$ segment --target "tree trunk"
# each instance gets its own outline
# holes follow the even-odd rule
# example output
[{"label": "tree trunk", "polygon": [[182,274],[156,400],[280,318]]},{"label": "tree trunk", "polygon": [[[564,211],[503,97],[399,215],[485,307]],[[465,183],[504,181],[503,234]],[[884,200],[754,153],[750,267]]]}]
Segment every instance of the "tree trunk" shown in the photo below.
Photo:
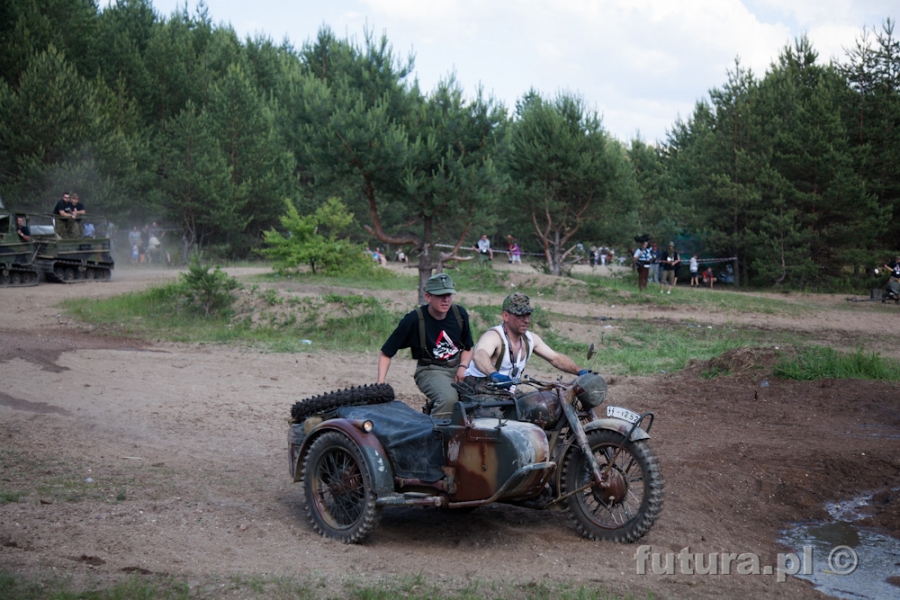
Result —
[{"label": "tree trunk", "polygon": [[562,259],[560,251],[560,235],[557,229],[554,233],[551,245],[552,250],[551,255],[552,260],[550,267],[551,274],[555,276],[560,276],[562,271],[561,266]]},{"label": "tree trunk", "polygon": [[425,285],[432,272],[433,267],[432,260],[432,254],[433,250],[432,241],[432,217],[427,215],[423,219],[423,240],[420,248],[419,261],[419,266],[418,301],[420,305],[426,303],[425,294]]}]

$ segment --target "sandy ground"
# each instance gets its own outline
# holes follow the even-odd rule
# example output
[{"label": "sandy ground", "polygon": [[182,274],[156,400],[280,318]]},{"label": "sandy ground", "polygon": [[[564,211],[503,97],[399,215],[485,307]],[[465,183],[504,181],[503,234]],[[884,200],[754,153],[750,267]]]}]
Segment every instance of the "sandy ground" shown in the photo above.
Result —
[{"label": "sandy ground", "polygon": [[[172,271],[117,269],[112,282],[0,290],[0,492],[23,492],[19,500],[0,504],[0,569],[36,576],[62,572],[108,582],[132,573],[164,573],[196,582],[229,575],[317,577],[330,581],[422,574],[450,585],[471,580],[532,582],[569,581],[666,598],[821,598],[809,584],[793,578],[778,584],[774,575],[638,575],[634,552],[645,543],[655,552],[756,552],[764,565],[775,565],[778,533],[795,521],[825,518],[824,502],[900,488],[898,385],[853,381],[789,382],[771,377],[769,354],[727,356],[738,375],[710,380],[699,378],[701,367],[654,378],[610,378],[610,403],[657,413],[651,445],[659,460],[667,488],[663,514],[649,534],[634,546],[581,540],[563,511],[536,511],[496,504],[468,514],[418,509],[390,509],[366,543],[349,547],[315,536],[301,510],[301,489],[291,482],[287,469],[286,436],[290,405],[297,399],[374,380],[375,356],[321,352],[266,354],[214,346],[157,343],[102,336],[62,315],[59,305],[72,297],[117,295],[175,275]],[[835,342],[881,336],[900,319],[899,311],[868,304],[849,310],[844,297],[796,297],[808,310],[792,317],[632,306],[582,305],[546,297],[539,300],[555,311],[601,317],[650,319],[661,322],[737,323],[769,330],[818,331]],[[412,380],[412,362],[396,360],[388,377],[401,399],[418,408],[422,400]],[[873,508],[869,524],[899,536],[898,501]],[[461,292],[461,303],[501,299]],[[257,271],[238,268],[237,276]]]}]

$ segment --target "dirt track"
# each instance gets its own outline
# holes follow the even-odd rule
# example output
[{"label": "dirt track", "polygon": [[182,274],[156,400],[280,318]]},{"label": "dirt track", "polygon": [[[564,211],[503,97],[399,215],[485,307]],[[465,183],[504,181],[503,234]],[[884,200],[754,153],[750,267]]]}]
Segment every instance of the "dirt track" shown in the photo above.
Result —
[{"label": "dirt track", "polygon": [[[466,515],[419,509],[390,509],[366,544],[349,547],[316,537],[300,512],[300,490],[288,480],[285,436],[290,404],[301,397],[374,380],[375,356],[330,353],[262,354],[211,346],[159,344],[99,336],[61,316],[57,304],[75,296],[118,294],[173,275],[169,271],[117,270],[112,283],[0,290],[0,461],[3,466],[0,492],[25,491],[19,502],[0,503],[0,569],[32,574],[50,569],[112,581],[132,572],[166,573],[196,582],[229,574],[368,579],[385,576],[423,574],[437,580],[574,581],[668,598],[772,597],[813,598],[824,597],[799,579],[776,584],[774,576],[636,575],[636,546],[647,543],[657,552],[753,552],[774,566],[778,532],[789,522],[826,517],[822,503],[900,486],[898,386],[855,381],[786,382],[768,376],[769,387],[759,387],[766,370],[706,381],[693,371],[655,378],[612,378],[611,403],[657,412],[652,443],[667,482],[664,513],[648,536],[632,547],[584,541],[573,530],[564,511],[537,512],[497,504]],[[646,307],[577,306],[542,298],[552,310],[666,321],[740,322],[766,329],[823,330],[823,338],[881,336],[900,316],[871,306],[848,312],[842,298],[797,299],[822,304],[801,317],[659,311]],[[401,399],[418,408],[422,402],[412,380],[412,363],[397,360],[388,377]],[[897,500],[876,511],[870,522],[900,536]],[[462,294],[461,303],[482,297]]]}]

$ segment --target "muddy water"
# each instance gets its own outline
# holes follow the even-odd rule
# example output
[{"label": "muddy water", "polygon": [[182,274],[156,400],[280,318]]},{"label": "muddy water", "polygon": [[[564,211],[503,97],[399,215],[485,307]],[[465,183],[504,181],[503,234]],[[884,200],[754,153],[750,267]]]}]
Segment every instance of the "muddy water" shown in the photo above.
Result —
[{"label": "muddy water", "polygon": [[834,520],[829,522],[806,523],[784,532],[779,541],[794,550],[801,557],[805,548],[811,548],[812,566],[799,569],[794,576],[812,582],[819,591],[835,598],[879,600],[889,598],[900,598],[900,588],[888,580],[900,581],[900,540],[868,529],[858,527],[853,523],[865,517],[871,495],[867,494],[854,499],[825,505]]}]

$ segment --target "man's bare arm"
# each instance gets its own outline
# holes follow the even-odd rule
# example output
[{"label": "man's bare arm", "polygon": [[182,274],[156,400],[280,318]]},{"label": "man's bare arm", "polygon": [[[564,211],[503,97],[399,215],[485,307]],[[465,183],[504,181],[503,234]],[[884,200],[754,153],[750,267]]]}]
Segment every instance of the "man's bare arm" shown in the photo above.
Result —
[{"label": "man's bare arm", "polygon": [[480,338],[475,347],[473,359],[478,370],[488,376],[495,371],[493,362],[502,345],[502,340],[499,335],[495,330],[488,330]]},{"label": "man's bare arm", "polygon": [[382,352],[380,352],[378,360],[377,373],[377,383],[384,383],[386,378],[387,373],[390,367],[391,361],[392,359],[386,355]]},{"label": "man's bare arm", "polygon": [[553,366],[559,370],[577,375],[581,369],[568,357],[551,349],[537,334],[532,333],[534,344],[533,353],[546,360]]}]

